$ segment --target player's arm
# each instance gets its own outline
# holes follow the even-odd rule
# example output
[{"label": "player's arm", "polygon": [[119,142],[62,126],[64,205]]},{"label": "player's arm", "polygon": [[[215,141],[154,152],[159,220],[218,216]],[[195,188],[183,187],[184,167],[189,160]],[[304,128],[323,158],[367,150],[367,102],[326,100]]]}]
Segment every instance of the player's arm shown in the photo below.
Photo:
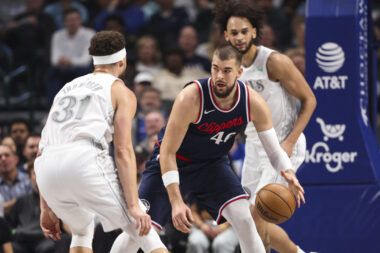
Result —
[{"label": "player's arm", "polygon": [[267,66],[269,78],[274,81],[280,81],[284,88],[293,96],[299,99],[301,103],[300,111],[298,117],[292,130],[281,145],[290,157],[292,150],[300,135],[303,132],[309,121],[311,116],[315,109],[316,105],[316,99],[312,91],[303,76],[293,63],[290,58],[285,55],[278,53],[272,53],[268,59]]},{"label": "player's arm", "polygon": [[257,92],[250,88],[249,89],[249,99],[251,119],[257,130],[259,138],[270,161],[272,166],[288,181],[289,187],[293,192],[297,199],[298,207],[300,206],[300,201],[305,202],[304,195],[303,197],[304,191],[297,178],[294,172],[289,158],[281,147],[279,143],[278,139],[273,127],[270,110],[268,106],[264,100]]},{"label": "player's arm", "polygon": [[160,162],[164,183],[166,187],[172,207],[173,225],[179,230],[183,232],[189,233],[190,224],[188,218],[192,221],[191,211],[184,203],[180,191],[178,182],[178,169],[176,161],[176,153],[180,147],[190,124],[191,123],[196,121],[199,113],[200,102],[199,91],[196,84],[189,85],[180,92],[175,101],[170,115],[166,129],[160,149]]},{"label": "player's arm", "polygon": [[61,228],[60,230],[59,220],[55,214],[50,208],[41,194],[40,195],[40,207],[41,211],[40,220],[40,225],[42,230],[44,234],[48,236],[54,240],[60,240],[61,238],[60,233],[61,235]]},{"label": "player's arm", "polygon": [[148,233],[151,227],[151,223],[150,216],[145,213],[140,207],[138,199],[137,186],[137,174],[136,159],[132,143],[131,131],[133,118],[136,112],[137,103],[135,95],[120,81],[118,79],[112,86],[111,93],[113,106],[115,111],[114,118],[114,136],[115,160],[119,177],[127,204],[129,212],[136,221],[136,228],[138,228],[141,224],[140,235],[144,235]]}]

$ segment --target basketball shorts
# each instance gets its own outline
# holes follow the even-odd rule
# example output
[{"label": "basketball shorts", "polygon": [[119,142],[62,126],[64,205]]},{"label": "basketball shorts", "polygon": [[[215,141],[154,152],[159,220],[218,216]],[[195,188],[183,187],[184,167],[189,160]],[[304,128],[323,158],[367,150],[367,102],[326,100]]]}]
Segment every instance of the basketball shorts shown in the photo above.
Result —
[{"label": "basketball shorts", "polygon": [[116,170],[112,159],[106,150],[103,150],[91,142],[82,140],[73,143],[44,148],[42,156],[38,157],[35,163],[35,170],[37,178],[37,182],[40,192],[56,215],[73,230],[73,233],[80,233],[87,225],[91,223],[96,214],[99,218],[105,231],[108,231],[127,226],[133,219],[129,214],[121,186],[118,180]]},{"label": "basketball shorts", "polygon": [[[252,141],[247,137],[246,144],[246,153],[243,166],[242,173],[242,184],[245,190],[251,195],[250,201],[253,205],[255,202],[255,197],[258,191],[263,187],[268,184],[273,183],[278,183],[283,184],[287,186],[287,182],[272,166],[269,159],[266,154],[264,149],[259,141],[256,140]],[[304,134],[302,133],[294,146],[292,154],[290,158],[294,171],[297,171],[302,164],[305,158],[306,150],[306,140]]]},{"label": "basketball shorts", "polygon": [[[238,178],[234,173],[227,156],[225,157],[203,162],[185,162],[178,164],[180,179],[180,189],[186,203],[186,196],[190,195],[195,198],[199,206],[203,209],[207,210],[217,223],[221,223],[226,220],[222,217],[222,212],[225,207],[232,202],[244,198],[249,198],[249,196],[244,190]],[[160,166],[158,160],[152,160],[147,162],[146,170],[144,171],[139,189],[139,196],[141,200],[146,206],[153,223],[157,228],[162,229],[168,221],[171,216],[171,205],[169,201],[168,194],[162,182]]]}]

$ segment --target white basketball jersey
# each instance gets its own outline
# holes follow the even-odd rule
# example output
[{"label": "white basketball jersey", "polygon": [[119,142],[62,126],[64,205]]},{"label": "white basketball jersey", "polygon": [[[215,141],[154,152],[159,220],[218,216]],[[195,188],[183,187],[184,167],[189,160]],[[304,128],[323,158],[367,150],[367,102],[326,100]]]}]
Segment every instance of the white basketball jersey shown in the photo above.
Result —
[{"label": "white basketball jersey", "polygon": [[[267,69],[267,61],[270,55],[275,50],[272,50],[263,46],[259,46],[258,49],[257,55],[252,65],[247,68],[242,66],[243,70],[242,76],[239,79],[243,81],[258,92],[262,96],[269,106],[271,113],[273,124],[279,140],[281,142],[285,139],[292,129],[297,118],[296,98],[289,94],[287,90],[283,88],[280,82],[274,82],[269,79]],[[255,138],[259,142],[256,129],[251,121],[247,126],[245,133],[249,139]]]},{"label": "white basketball jersey", "polygon": [[108,145],[112,140],[112,136],[114,131],[113,126],[113,121],[114,111],[111,99],[111,86],[117,78],[109,74],[103,73],[90,74],[79,77],[68,83],[61,89],[54,99],[53,107],[50,112],[45,126],[42,132],[42,138],[40,144],[40,150],[48,146],[53,146],[72,142],[83,139],[87,139],[96,143],[100,144],[103,148],[108,149]]}]

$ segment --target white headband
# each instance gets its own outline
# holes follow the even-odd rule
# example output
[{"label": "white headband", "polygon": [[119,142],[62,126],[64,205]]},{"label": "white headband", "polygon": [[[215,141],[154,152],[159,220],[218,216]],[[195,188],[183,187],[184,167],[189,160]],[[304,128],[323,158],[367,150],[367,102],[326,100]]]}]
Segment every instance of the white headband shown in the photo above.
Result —
[{"label": "white headband", "polygon": [[110,55],[100,56],[92,56],[93,58],[93,64],[96,65],[102,65],[115,63],[124,59],[124,56],[125,58],[127,54],[125,48],[124,48],[119,51]]}]

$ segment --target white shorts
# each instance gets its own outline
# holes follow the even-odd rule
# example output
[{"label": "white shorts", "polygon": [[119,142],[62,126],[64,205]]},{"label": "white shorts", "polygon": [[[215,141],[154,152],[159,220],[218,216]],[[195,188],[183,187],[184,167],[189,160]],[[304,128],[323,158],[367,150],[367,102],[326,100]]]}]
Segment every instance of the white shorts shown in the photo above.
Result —
[{"label": "white shorts", "polygon": [[35,161],[35,169],[39,190],[49,206],[59,218],[71,228],[74,234],[80,233],[94,220],[94,215],[98,216],[104,230],[109,231],[126,226],[135,220],[128,213],[127,206],[125,200],[113,161],[106,150],[102,150],[97,146],[89,141],[79,141],[73,143],[50,147],[45,148],[42,155]]},{"label": "white shorts", "polygon": [[[245,154],[245,158],[242,171],[242,184],[246,191],[251,195],[250,201],[253,205],[255,202],[255,197],[258,191],[263,187],[268,184],[273,183],[279,183],[287,185],[286,181],[272,166],[260,142],[255,139],[255,142],[247,138],[245,146],[246,147]],[[293,170],[296,171],[304,161],[306,152],[306,140],[303,132],[298,139],[293,149],[292,155],[290,159],[293,166]]]}]

